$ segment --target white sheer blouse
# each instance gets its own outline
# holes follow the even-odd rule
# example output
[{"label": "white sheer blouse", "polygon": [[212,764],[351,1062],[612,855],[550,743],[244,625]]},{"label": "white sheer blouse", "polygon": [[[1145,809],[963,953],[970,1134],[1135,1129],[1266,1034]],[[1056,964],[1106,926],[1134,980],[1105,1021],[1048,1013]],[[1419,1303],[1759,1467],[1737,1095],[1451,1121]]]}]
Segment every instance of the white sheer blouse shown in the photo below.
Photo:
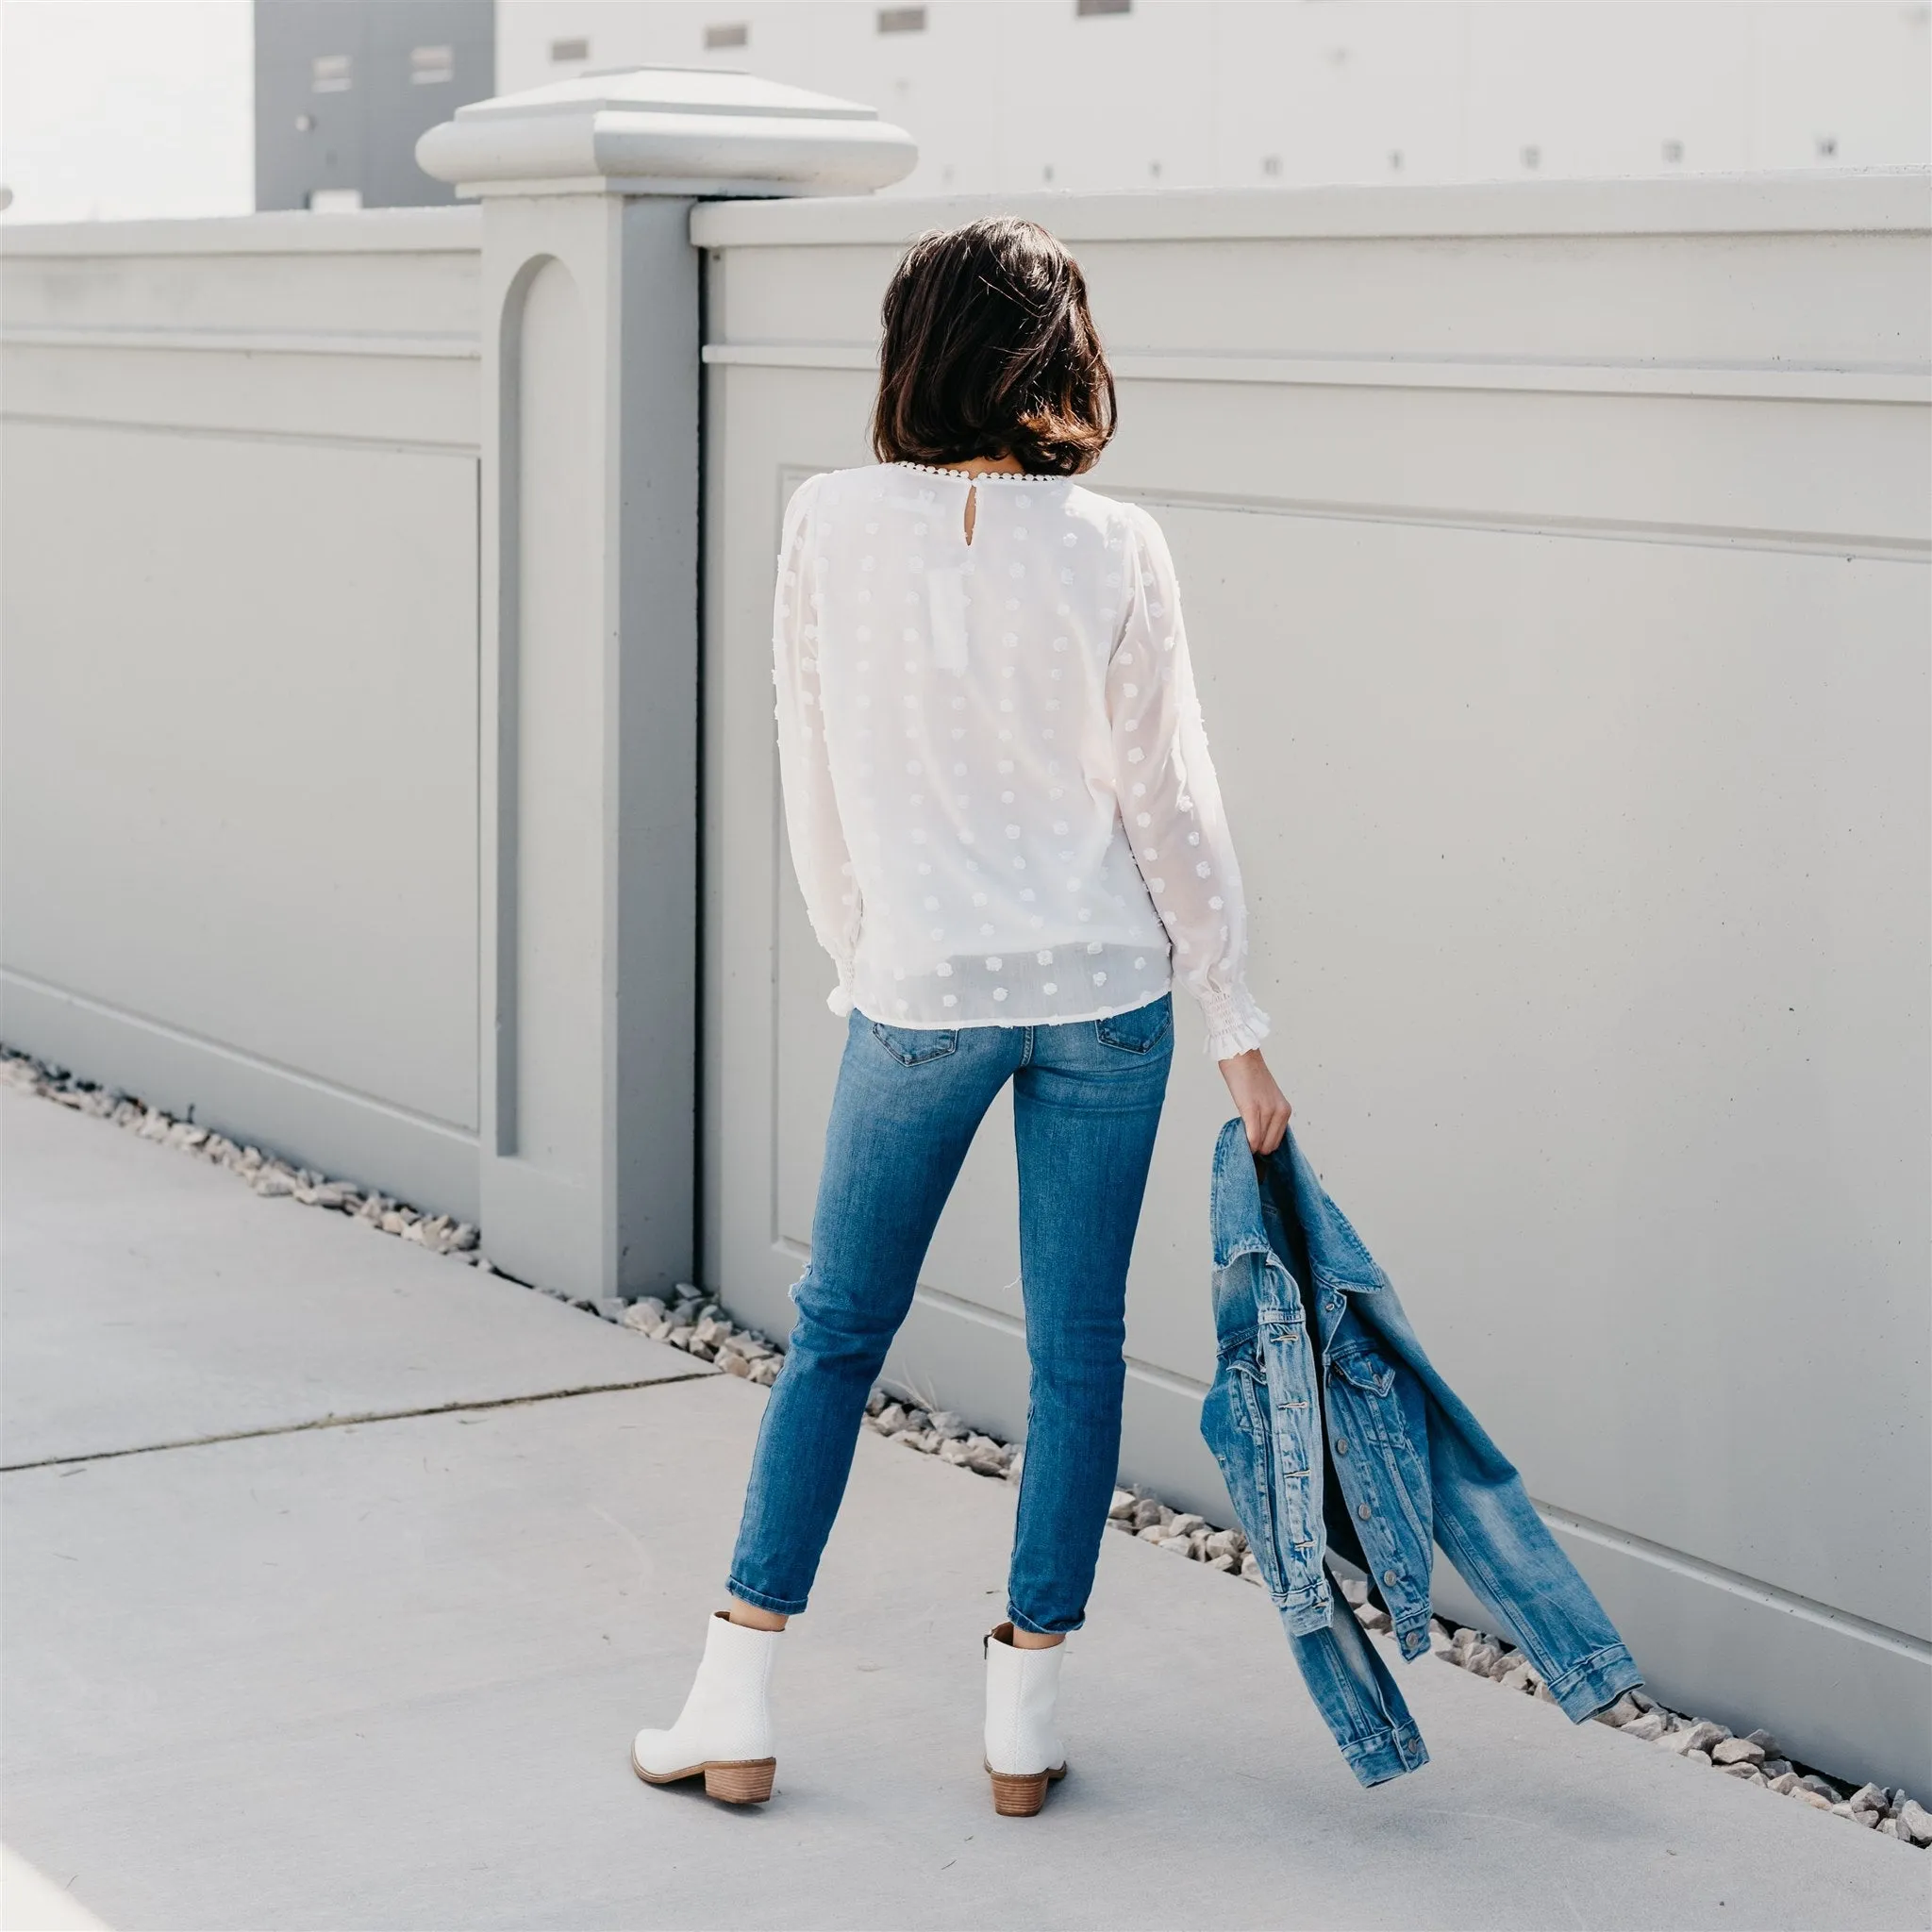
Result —
[{"label": "white sheer blouse", "polygon": [[[1208,1055],[1221,1060],[1257,1045],[1270,1027],[1243,981],[1247,941],[1240,874],[1200,716],[1170,551],[1153,516],[1059,477],[984,475],[894,463],[816,475],[798,487],[785,511],[774,606],[775,712],[789,843],[813,929],[839,970],[829,1007],[908,1027],[1050,1024],[1102,1017],[1159,996],[1176,974],[1206,1011]],[[968,493],[977,489],[973,538],[964,530]]]}]

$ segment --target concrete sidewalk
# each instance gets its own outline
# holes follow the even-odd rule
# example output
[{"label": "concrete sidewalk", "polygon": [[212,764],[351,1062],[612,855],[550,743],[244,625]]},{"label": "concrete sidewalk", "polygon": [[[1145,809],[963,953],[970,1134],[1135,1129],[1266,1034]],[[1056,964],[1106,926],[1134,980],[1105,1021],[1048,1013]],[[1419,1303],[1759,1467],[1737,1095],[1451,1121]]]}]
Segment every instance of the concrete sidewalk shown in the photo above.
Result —
[{"label": "concrete sidewalk", "polygon": [[4,1488],[4,1803],[8,1846],[111,1927],[871,1927],[874,1926],[1923,1927],[1932,1859],[1427,1660],[1401,1674],[1436,1761],[1391,1787],[1361,1792],[1315,1717],[1259,1590],[1109,1535],[1088,1628],[1071,1641],[1064,1691],[1072,1772],[1036,1821],[994,1820],[978,1757],[979,1635],[999,1611],[1014,1491],[866,1434],[811,1612],[788,1635],[775,1689],[783,1730],[777,1796],[746,1811],[637,1782],[625,1761],[631,1730],[674,1716],[720,1589],[764,1391],[543,1298],[287,1201],[261,1201],[223,1174],[42,1101],[4,1093],[7,1456]]}]

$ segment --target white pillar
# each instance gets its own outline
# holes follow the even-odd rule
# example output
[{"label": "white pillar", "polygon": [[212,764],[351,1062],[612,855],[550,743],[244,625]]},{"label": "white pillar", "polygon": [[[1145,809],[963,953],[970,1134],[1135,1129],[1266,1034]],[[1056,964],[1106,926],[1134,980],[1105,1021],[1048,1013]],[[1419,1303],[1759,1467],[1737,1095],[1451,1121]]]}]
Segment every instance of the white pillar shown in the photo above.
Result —
[{"label": "white pillar", "polygon": [[867,108],[725,72],[649,69],[563,83],[466,107],[418,142],[422,166],[484,202],[481,725],[481,1210],[488,1251],[512,1274],[584,1295],[641,1294],[690,1276],[693,1261],[696,1039],[699,265],[687,223],[696,198],[863,192],[902,177],[916,158],[911,142]]}]

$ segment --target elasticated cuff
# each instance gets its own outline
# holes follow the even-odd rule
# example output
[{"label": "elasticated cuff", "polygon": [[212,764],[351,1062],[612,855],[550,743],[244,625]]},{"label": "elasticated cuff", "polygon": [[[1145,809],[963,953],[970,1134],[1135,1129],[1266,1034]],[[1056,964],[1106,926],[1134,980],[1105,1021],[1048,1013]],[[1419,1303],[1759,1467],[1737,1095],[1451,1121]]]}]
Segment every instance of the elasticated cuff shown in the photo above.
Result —
[{"label": "elasticated cuff", "polygon": [[1196,991],[1208,1027],[1204,1047],[1208,1058],[1218,1062],[1258,1047],[1271,1029],[1269,1018],[1255,1002],[1243,984],[1227,991],[1210,988]]},{"label": "elasticated cuff", "polygon": [[849,1014],[854,1005],[854,964],[850,961],[842,960],[838,962],[839,977],[838,983],[826,995],[826,1004],[832,1014],[842,1018]]}]

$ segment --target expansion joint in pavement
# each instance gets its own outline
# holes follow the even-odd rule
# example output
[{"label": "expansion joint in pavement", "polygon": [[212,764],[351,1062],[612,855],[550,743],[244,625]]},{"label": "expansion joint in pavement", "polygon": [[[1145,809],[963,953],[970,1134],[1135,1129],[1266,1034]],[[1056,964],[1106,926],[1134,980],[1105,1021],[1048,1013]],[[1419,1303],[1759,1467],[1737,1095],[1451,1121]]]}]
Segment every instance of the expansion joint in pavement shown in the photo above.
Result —
[{"label": "expansion joint in pavement", "polygon": [[717,1371],[706,1367],[687,1374],[595,1384],[514,1396],[460,1400],[412,1407],[326,1416],[291,1424],[208,1434],[155,1443],[58,1456],[0,1465],[0,1474],[82,1464],[230,1442],[448,1414],[524,1407],[586,1396],[649,1390],[702,1379],[717,1379]]}]

